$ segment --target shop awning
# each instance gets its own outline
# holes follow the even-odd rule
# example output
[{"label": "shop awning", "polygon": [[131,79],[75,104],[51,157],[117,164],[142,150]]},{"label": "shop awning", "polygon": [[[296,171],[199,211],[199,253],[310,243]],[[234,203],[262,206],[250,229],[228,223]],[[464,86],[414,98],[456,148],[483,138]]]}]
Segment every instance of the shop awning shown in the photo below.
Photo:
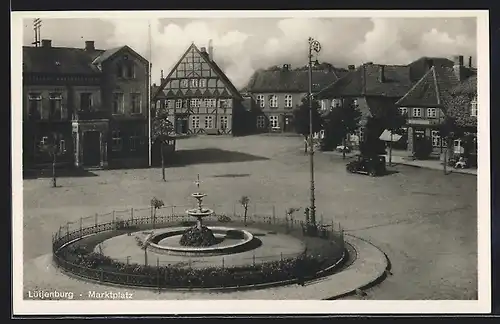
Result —
[{"label": "shop awning", "polygon": [[[383,141],[391,141],[391,131],[390,131],[386,129],[380,136],[379,139]],[[400,140],[402,136],[397,134],[392,134],[392,142],[396,142]]]}]

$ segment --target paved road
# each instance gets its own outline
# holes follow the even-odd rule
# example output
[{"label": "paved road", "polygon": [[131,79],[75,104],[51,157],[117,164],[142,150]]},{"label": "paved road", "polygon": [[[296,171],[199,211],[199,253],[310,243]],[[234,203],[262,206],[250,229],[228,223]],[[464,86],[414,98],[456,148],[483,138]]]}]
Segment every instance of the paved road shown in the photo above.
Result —
[{"label": "paved road", "polygon": [[[392,263],[393,276],[368,292],[371,299],[477,299],[477,177],[457,174],[445,176],[441,172],[402,166],[395,167],[393,174],[379,178],[345,173],[345,163],[341,157],[316,153],[315,165],[317,216],[327,222],[340,222],[347,232],[369,240],[386,252]],[[229,212],[240,206],[236,203],[242,195],[250,196],[251,208],[268,212],[274,206],[276,213],[284,213],[287,207],[305,207],[309,202],[309,179],[308,157],[304,155],[302,138],[294,137],[249,136],[240,138],[222,137],[202,137],[178,140],[179,158],[176,166],[167,169],[167,182],[161,181],[161,171],[157,169],[94,171],[94,176],[59,179],[60,188],[50,189],[50,179],[24,180],[24,262],[49,253],[51,236],[61,223],[94,213],[147,205],[153,196],[163,199],[165,204],[192,205],[190,194],[196,189],[193,182],[199,172],[202,181],[201,189],[208,194],[205,201]]]}]

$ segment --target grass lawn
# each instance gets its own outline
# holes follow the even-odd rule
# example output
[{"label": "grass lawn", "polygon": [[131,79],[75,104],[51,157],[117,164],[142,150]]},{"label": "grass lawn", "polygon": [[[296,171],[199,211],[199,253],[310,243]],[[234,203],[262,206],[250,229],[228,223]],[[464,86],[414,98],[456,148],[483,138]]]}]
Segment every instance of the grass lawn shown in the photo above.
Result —
[{"label": "grass lawn", "polygon": [[[346,173],[343,157],[319,152],[315,155],[315,174],[317,217],[325,223],[335,222],[341,223],[346,232],[367,239],[387,253],[392,265],[392,276],[368,291],[368,299],[477,299],[477,177],[458,174],[444,175],[439,171],[400,166],[394,167],[392,174],[378,178]],[[63,223],[96,213],[105,213],[120,209],[147,207],[152,196],[160,198],[168,205],[182,206],[183,210],[195,205],[191,193],[196,191],[196,175],[200,174],[201,183],[200,190],[208,194],[204,201],[208,207],[229,213],[242,208],[237,202],[243,194],[250,198],[249,212],[269,211],[274,207],[276,214],[283,215],[288,207],[303,207],[294,217],[303,217],[303,208],[309,204],[309,158],[303,153],[303,138],[258,135],[238,138],[206,136],[179,140],[177,144],[178,155],[174,164],[166,170],[167,182],[161,181],[161,169],[113,170],[93,171],[86,176],[59,178],[59,188],[50,188],[50,178],[24,180],[24,263],[49,253],[52,233]],[[25,272],[25,282],[36,280],[32,272]]]}]

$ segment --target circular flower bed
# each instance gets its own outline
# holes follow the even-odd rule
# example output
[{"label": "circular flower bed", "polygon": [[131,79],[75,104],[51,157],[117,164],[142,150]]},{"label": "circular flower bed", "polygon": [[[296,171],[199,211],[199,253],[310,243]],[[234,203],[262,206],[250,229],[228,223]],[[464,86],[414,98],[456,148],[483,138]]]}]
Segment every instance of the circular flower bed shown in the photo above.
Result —
[{"label": "circular flower bed", "polygon": [[224,268],[218,267],[196,268],[181,268],[171,265],[157,267],[122,263],[101,254],[92,252],[85,246],[69,246],[61,250],[56,254],[58,263],[64,267],[64,261],[71,263],[74,268],[79,268],[79,275],[108,282],[134,286],[177,288],[204,288],[227,287],[238,287],[297,279],[299,277],[313,277],[316,273],[329,265],[332,261],[327,256],[310,254],[297,257],[245,266]]},{"label": "circular flower bed", "polygon": [[201,231],[198,227],[194,226],[186,230],[181,237],[180,242],[181,246],[202,247],[206,247],[211,246],[217,244],[217,240],[212,231],[208,227],[204,226],[201,227]]}]

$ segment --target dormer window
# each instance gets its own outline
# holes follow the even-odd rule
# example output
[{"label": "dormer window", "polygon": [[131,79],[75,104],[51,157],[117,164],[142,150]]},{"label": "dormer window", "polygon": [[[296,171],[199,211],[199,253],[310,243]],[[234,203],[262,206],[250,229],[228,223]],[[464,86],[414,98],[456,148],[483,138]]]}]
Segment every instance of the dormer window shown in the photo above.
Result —
[{"label": "dormer window", "polygon": [[476,117],[477,117],[478,110],[477,103],[477,96],[474,96],[471,101],[471,116]]}]

